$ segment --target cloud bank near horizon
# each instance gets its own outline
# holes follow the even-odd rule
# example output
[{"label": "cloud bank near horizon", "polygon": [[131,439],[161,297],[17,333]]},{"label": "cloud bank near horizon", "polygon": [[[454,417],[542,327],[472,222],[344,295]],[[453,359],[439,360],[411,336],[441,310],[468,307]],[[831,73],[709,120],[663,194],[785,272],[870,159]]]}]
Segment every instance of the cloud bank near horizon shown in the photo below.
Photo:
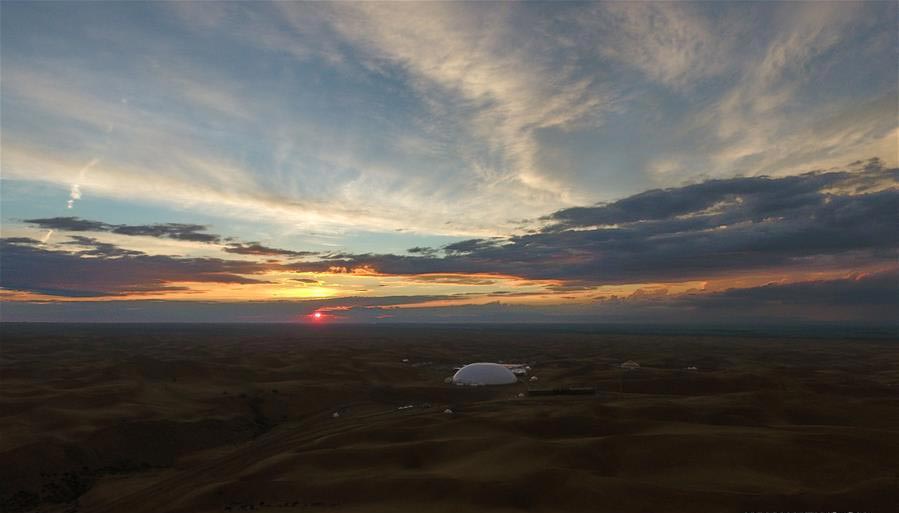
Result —
[{"label": "cloud bank near horizon", "polygon": [[6,304],[3,321],[8,322],[126,322],[191,322],[284,323],[307,322],[313,312],[322,312],[330,323],[517,323],[621,323],[651,326],[678,325],[697,325],[745,327],[788,326],[804,323],[843,324],[865,324],[896,327],[894,314],[899,304],[895,291],[899,282],[899,272],[889,271],[873,274],[851,276],[843,279],[787,284],[771,284],[712,293],[669,296],[662,294],[600,299],[585,303],[544,306],[505,303],[498,300],[483,304],[455,304],[447,306],[427,306],[429,302],[447,299],[439,296],[355,297],[293,301],[222,302],[139,300],[128,301],[12,302]]},{"label": "cloud bank near horizon", "polygon": [[[75,218],[30,219],[36,227],[68,233],[68,240],[51,246],[27,237],[5,238],[0,256],[3,289],[46,296],[138,299],[144,294],[182,294],[210,283],[267,286],[290,280],[302,286],[320,284],[313,276],[403,277],[419,284],[491,287],[499,276],[540,285],[540,290],[517,294],[515,290],[480,290],[474,294],[410,295],[402,306],[417,309],[419,314],[402,314],[410,318],[442,318],[439,307],[458,312],[468,304],[474,312],[486,313],[485,304],[519,298],[525,311],[528,298],[551,297],[560,305],[573,298],[575,312],[586,304],[599,311],[646,310],[659,305],[711,312],[723,306],[744,303],[748,312],[766,305],[801,305],[821,311],[857,305],[881,305],[864,310],[849,309],[867,319],[885,314],[897,303],[884,300],[895,289],[899,243],[899,168],[885,168],[879,159],[871,159],[837,172],[813,172],[781,178],[758,177],[709,180],[688,186],[648,191],[610,203],[559,210],[545,217],[546,225],[527,234],[501,238],[464,240],[437,248],[412,248],[408,254],[321,253],[276,249],[254,243],[221,243],[219,258],[150,254],[97,239],[105,233],[133,237],[189,238],[202,243],[231,239],[205,232],[204,226],[188,224],[118,225]],[[718,281],[718,287],[675,292],[660,284]],[[601,291],[608,286],[632,287],[625,295]],[[361,307],[370,314],[382,306],[375,300]],[[353,312],[353,320],[372,320],[378,317]],[[359,311],[350,292],[346,308]],[[848,302],[828,291],[846,290]],[[763,281],[780,275],[780,283]],[[235,254],[246,258],[239,261],[227,257]],[[340,297],[327,301],[339,305]]]}]

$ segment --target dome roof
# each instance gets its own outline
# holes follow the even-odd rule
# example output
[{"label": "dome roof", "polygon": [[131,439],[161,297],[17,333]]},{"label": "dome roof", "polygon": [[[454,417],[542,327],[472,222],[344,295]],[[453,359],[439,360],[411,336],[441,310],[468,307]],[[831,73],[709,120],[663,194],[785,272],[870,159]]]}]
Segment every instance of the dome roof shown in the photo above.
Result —
[{"label": "dome roof", "polygon": [[517,383],[517,377],[505,366],[493,363],[472,363],[465,366],[458,370],[451,380],[455,385],[497,385]]}]

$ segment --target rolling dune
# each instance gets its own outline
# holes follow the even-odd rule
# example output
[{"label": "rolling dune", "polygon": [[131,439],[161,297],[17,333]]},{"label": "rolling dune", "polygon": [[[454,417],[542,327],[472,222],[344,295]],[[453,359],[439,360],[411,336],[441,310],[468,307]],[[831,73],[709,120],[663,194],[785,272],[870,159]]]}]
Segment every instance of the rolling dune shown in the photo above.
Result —
[{"label": "rolling dune", "polygon": [[[344,511],[348,512],[571,511],[645,512],[844,511],[892,512],[899,500],[899,349],[894,340],[781,339],[757,337],[624,335],[582,328],[267,326],[70,326],[4,325],[0,403],[0,492],[3,511],[86,512]],[[454,367],[470,361],[529,362],[540,387],[593,386],[596,396],[526,396],[528,385],[464,388],[443,383]],[[617,366],[631,358],[642,368],[626,372]]]}]

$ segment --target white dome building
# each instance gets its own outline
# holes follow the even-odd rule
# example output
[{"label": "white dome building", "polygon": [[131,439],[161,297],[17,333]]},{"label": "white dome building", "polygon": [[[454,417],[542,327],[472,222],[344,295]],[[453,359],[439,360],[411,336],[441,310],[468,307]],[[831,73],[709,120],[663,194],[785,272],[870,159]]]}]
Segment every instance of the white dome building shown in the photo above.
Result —
[{"label": "white dome building", "polygon": [[471,386],[490,385],[501,385],[517,383],[518,380],[514,373],[504,366],[499,364],[491,363],[473,363],[464,366],[456,372],[451,381],[457,385],[467,385]]}]

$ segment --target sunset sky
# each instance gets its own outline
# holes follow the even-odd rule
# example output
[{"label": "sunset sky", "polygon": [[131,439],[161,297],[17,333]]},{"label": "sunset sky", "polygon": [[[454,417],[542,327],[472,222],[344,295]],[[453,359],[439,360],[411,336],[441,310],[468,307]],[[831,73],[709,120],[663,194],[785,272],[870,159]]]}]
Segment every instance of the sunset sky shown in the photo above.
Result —
[{"label": "sunset sky", "polygon": [[0,64],[2,200],[0,275],[3,321],[540,322],[663,322],[668,323],[893,322],[899,307],[899,132],[896,2],[507,3],[3,2]]}]

